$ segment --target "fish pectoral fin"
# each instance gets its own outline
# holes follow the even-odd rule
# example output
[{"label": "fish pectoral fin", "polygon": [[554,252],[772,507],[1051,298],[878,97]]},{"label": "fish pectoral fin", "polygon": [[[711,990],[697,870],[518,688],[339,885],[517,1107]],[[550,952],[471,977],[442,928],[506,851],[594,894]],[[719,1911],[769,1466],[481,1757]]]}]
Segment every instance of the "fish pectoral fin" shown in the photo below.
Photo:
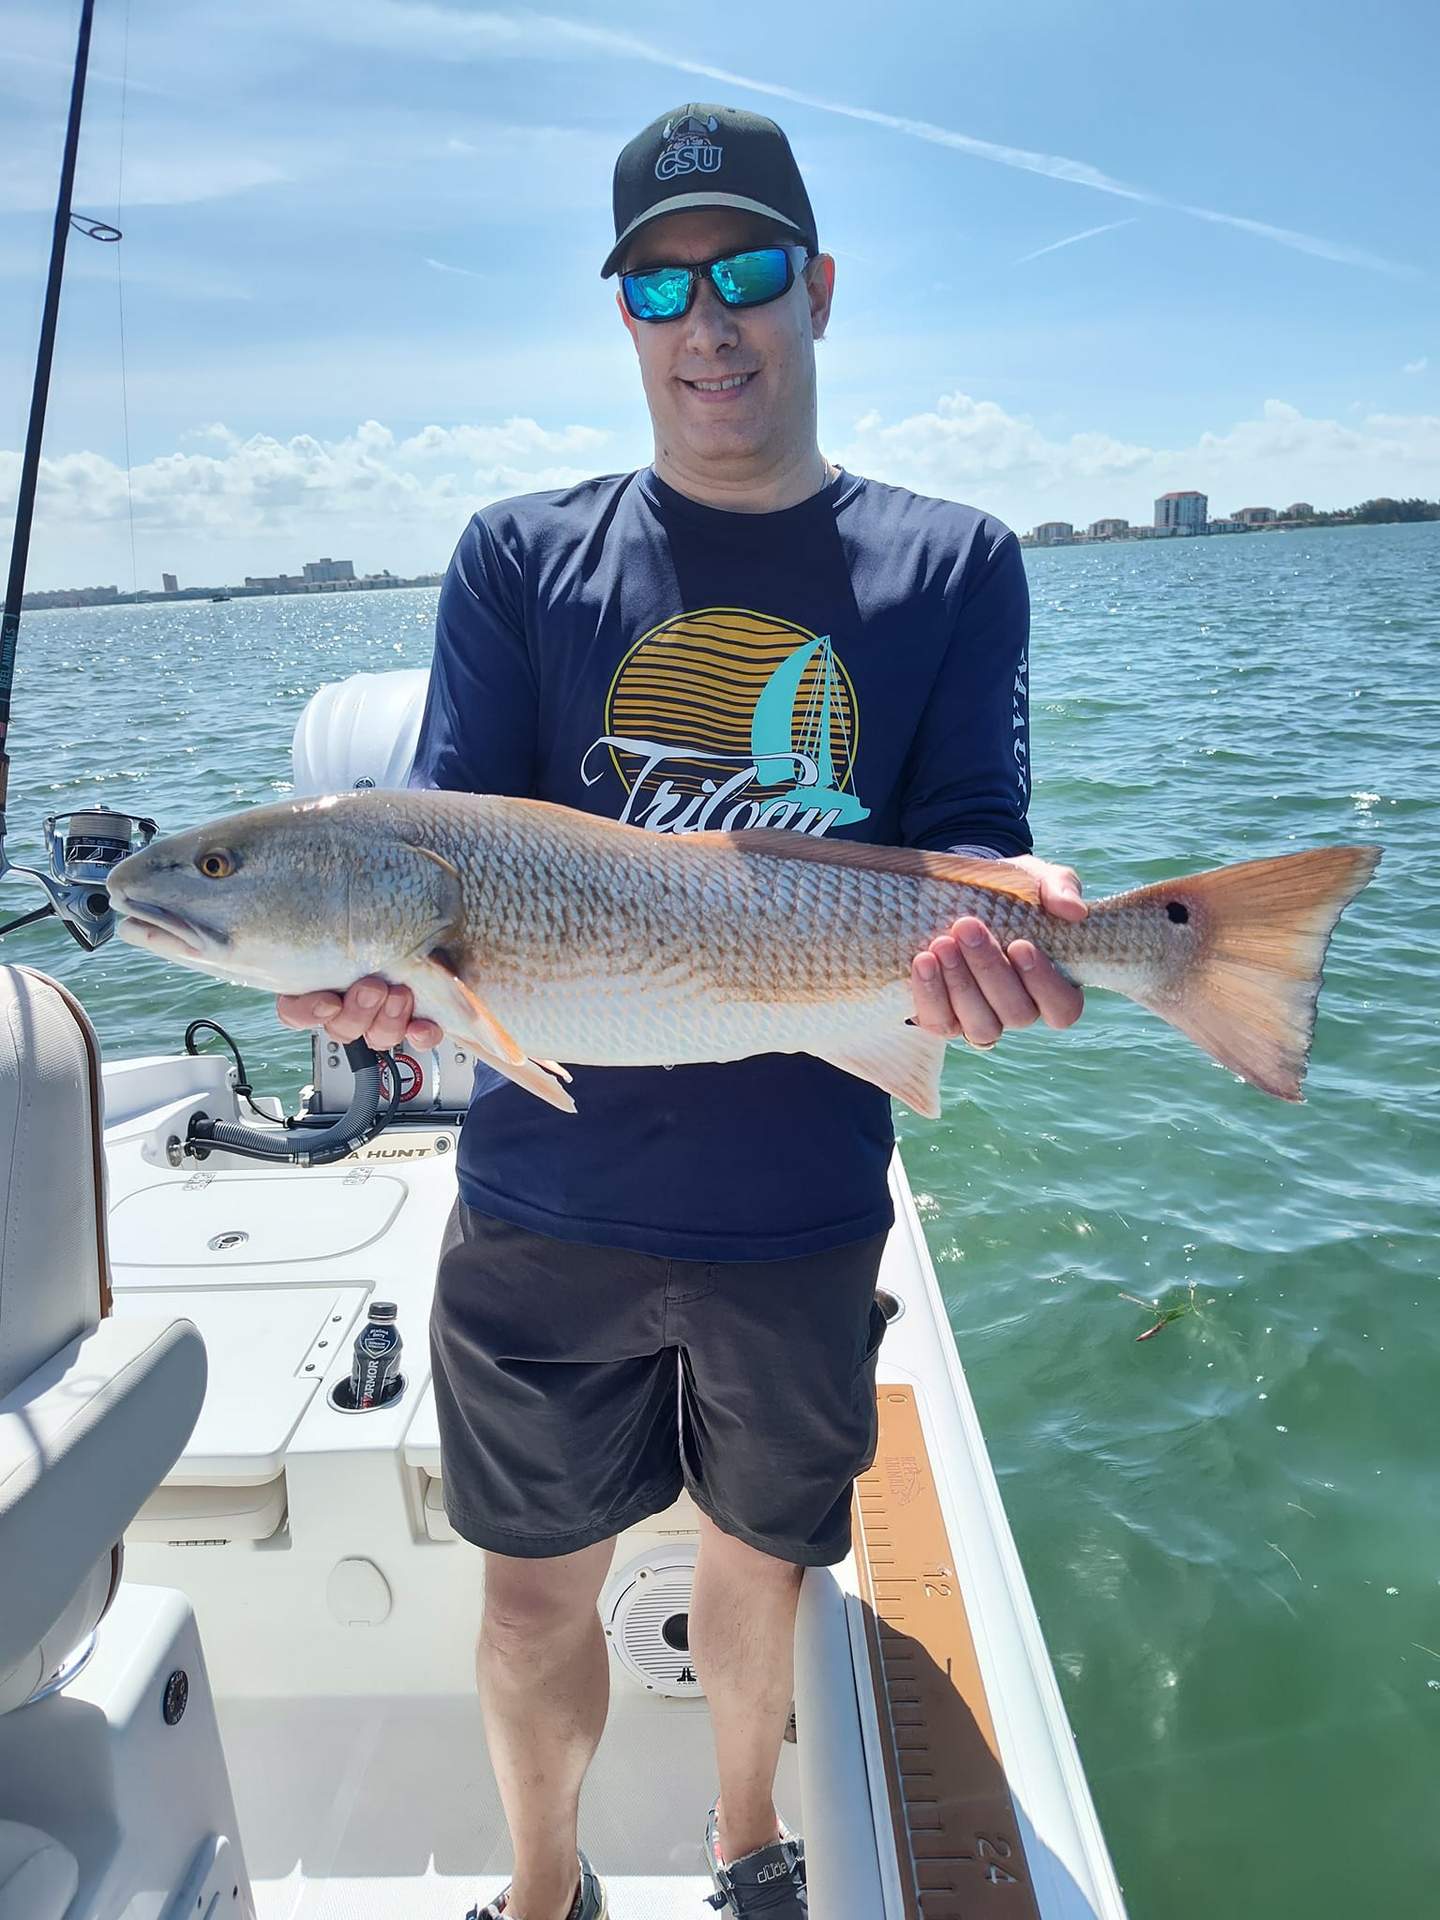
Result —
[{"label": "fish pectoral fin", "polygon": [[433,955],[408,969],[412,984],[423,997],[425,1017],[434,1017],[446,1032],[469,1043],[493,1069],[562,1112],[575,1113],[575,1102],[561,1083],[571,1076],[555,1063],[533,1061],[473,991],[441,958]]},{"label": "fish pectoral fin", "polygon": [[511,1065],[518,1065],[529,1060],[525,1052],[475,993],[443,959],[433,954],[413,969],[422,976],[427,1000],[442,1005],[447,1011],[441,1023],[452,1033],[468,1039],[492,1056]]},{"label": "fish pectoral fin", "polygon": [[410,851],[431,865],[426,869],[435,892],[433,920],[422,931],[410,958],[422,959],[450,935],[463,914],[463,880],[458,870],[451,861],[432,849],[422,846],[413,846]]},{"label": "fish pectoral fin", "polygon": [[577,1111],[576,1103],[560,1081],[570,1081],[571,1076],[563,1069],[550,1063],[541,1063],[525,1058],[519,1063],[503,1061],[481,1049],[483,1062],[511,1081],[562,1112],[573,1114]]},{"label": "fish pectoral fin", "polygon": [[934,1119],[940,1116],[940,1076],[946,1050],[946,1041],[917,1027],[907,1026],[863,1036],[848,1036],[831,1046],[808,1049],[833,1066],[868,1081],[902,1101],[923,1117]]}]

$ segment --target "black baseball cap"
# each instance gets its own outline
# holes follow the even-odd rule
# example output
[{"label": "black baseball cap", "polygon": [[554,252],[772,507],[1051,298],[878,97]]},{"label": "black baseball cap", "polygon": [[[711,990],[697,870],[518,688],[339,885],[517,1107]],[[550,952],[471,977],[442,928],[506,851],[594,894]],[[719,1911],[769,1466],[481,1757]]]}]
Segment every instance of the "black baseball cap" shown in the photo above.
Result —
[{"label": "black baseball cap", "polygon": [[615,165],[613,188],[615,243],[601,270],[603,278],[617,272],[627,242],[646,222],[670,212],[712,208],[736,209],[761,214],[792,230],[811,252],[818,252],[818,237],[810,201],[785,133],[770,119],[725,106],[689,103],[658,117],[624,147]]}]

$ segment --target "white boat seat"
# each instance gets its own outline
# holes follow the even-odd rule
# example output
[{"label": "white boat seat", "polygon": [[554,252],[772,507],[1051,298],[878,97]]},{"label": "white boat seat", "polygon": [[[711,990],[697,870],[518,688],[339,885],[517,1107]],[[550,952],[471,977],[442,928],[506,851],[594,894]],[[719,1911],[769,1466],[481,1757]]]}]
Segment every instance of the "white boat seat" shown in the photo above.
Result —
[{"label": "white boat seat", "polygon": [[291,747],[294,790],[297,796],[345,792],[360,786],[402,790],[408,783],[428,691],[429,669],[399,669],[382,674],[360,673],[320,687],[308,702],[297,723]]},{"label": "white boat seat", "polygon": [[0,1820],[0,1920],[65,1920],[65,1912],[81,1882],[81,1871],[74,1854],[36,1826],[23,1826],[19,1820]]},{"label": "white boat seat", "polygon": [[0,1920],[63,1920],[79,1884],[78,1864],[70,1850],[32,1826],[0,1819]]},{"label": "white boat seat", "polygon": [[104,1616],[120,1583],[124,1528],[179,1455],[201,1409],[206,1377],[204,1345],[191,1323],[174,1317],[114,1320],[106,1239],[99,1046],[84,1010],[60,984],[30,969],[0,965],[0,1166],[9,1170],[0,1196],[0,1714],[23,1704],[57,1672]]}]

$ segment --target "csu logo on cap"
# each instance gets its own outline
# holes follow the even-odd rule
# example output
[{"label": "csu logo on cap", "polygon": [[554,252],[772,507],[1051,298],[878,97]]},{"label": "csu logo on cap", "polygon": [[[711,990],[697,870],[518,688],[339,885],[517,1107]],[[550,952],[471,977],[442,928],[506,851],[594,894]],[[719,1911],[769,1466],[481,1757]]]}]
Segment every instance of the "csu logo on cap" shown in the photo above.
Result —
[{"label": "csu logo on cap", "polygon": [[718,123],[714,116],[701,117],[688,114],[666,122],[661,134],[666,143],[654,169],[658,179],[667,180],[695,171],[711,173],[719,171],[724,147],[707,137],[718,129]]}]

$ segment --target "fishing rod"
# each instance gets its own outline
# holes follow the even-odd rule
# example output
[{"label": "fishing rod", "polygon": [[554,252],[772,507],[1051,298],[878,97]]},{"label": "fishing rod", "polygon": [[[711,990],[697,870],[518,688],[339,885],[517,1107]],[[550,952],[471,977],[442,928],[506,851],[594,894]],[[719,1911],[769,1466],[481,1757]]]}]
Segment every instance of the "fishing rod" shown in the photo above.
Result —
[{"label": "fishing rod", "polygon": [[[152,818],[121,813],[100,804],[66,814],[48,816],[44,822],[45,870],[11,863],[5,847],[9,775],[8,733],[18,639],[69,228],[103,243],[118,243],[123,236],[117,226],[74,213],[72,203],[95,0],[81,0],[77,45],[45,295],[3,612],[0,616],[0,880],[13,874],[35,880],[47,894],[47,904],[0,925],[0,938],[51,916],[58,917],[81,946],[90,951],[112,938],[117,920],[105,884],[110,870],[129,853],[149,844],[158,827]],[[361,1147],[394,1116],[400,1081],[393,1062],[356,1040],[344,1049],[355,1081],[348,1110],[303,1145],[253,1126],[195,1117],[185,1149],[199,1159],[217,1149],[248,1158],[321,1166]],[[382,1110],[382,1062],[389,1067],[389,1105]],[[239,1077],[248,1098],[249,1088],[240,1062]],[[186,1035],[188,1052],[195,1026]]]},{"label": "fishing rod", "polygon": [[68,235],[72,224],[87,237],[110,244],[123,237],[117,227],[73,213],[72,200],[95,0],[82,0],[76,56],[26,439],[22,462],[6,593],[0,620],[0,880],[12,873],[36,880],[48,895],[48,905],[0,926],[0,936],[54,914],[82,946],[90,950],[112,937],[116,920],[103,884],[110,868],[137,846],[146,846],[156,831],[155,822],[98,805],[67,815],[47,816],[44,826],[48,871],[11,864],[6,851],[6,813],[10,767],[8,736],[17,646]]}]

